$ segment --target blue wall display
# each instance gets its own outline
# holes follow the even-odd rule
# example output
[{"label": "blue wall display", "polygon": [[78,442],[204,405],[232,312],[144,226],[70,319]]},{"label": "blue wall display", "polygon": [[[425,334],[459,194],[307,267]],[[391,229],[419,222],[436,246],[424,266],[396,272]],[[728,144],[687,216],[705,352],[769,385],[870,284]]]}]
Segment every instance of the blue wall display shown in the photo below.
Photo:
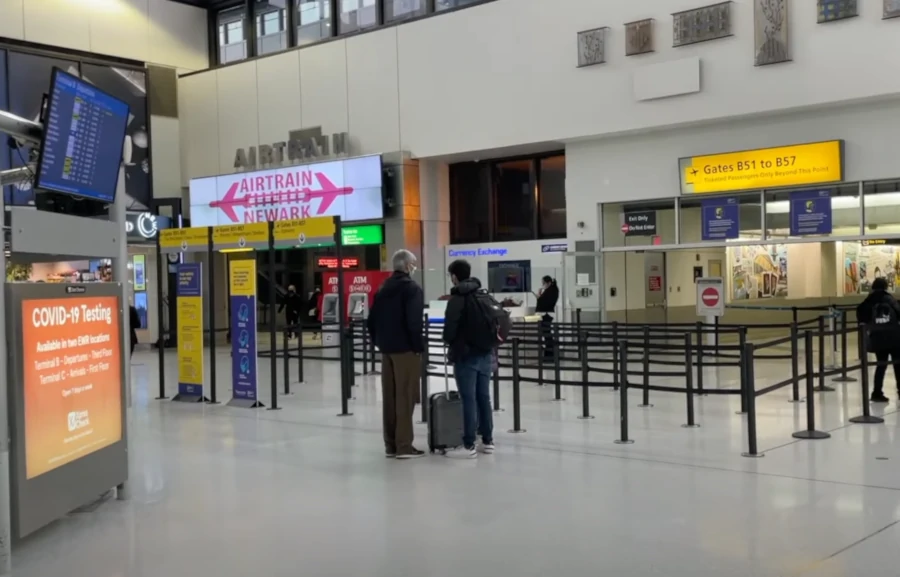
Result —
[{"label": "blue wall display", "polygon": [[740,228],[740,206],[736,197],[726,197],[701,200],[702,241],[733,239],[739,238]]},{"label": "blue wall display", "polygon": [[519,293],[531,291],[531,264],[530,260],[521,260],[519,261],[500,261],[488,262],[488,290],[492,293]]},{"label": "blue wall display", "polygon": [[232,381],[233,397],[228,405],[250,408],[262,407],[258,401],[257,342],[257,309],[256,259],[233,260],[229,267],[229,283],[231,318],[230,325],[232,352]]},{"label": "blue wall display", "polygon": [[832,206],[829,190],[814,190],[790,192],[790,236],[828,234],[832,233]]}]

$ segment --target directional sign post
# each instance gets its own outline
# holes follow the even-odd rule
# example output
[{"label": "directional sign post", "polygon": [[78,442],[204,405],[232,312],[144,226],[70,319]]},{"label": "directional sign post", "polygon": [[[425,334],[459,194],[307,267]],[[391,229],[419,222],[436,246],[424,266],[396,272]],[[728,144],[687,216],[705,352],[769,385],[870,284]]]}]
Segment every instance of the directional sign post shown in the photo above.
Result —
[{"label": "directional sign post", "polygon": [[335,236],[336,226],[333,217],[318,217],[314,218],[276,221],[273,228],[274,244],[275,248],[288,248],[292,247],[309,248],[335,245]]},{"label": "directional sign post", "polygon": [[264,222],[262,223],[254,223],[239,225],[226,225],[213,227],[213,248],[216,250],[229,249],[247,250],[252,249],[266,249],[268,246],[268,224]]},{"label": "directional sign post", "polygon": [[167,229],[159,233],[160,252],[165,253],[194,252],[205,252],[208,248],[208,227],[192,227],[188,228]]}]

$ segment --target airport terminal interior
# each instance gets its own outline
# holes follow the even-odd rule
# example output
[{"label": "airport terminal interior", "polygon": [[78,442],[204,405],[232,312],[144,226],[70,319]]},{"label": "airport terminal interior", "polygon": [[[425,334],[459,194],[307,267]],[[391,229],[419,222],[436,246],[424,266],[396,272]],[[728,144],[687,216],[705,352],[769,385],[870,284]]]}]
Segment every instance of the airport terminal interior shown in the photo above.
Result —
[{"label": "airport terminal interior", "polygon": [[[616,1],[442,0],[5,0],[0,3],[0,181],[6,277],[0,292],[0,434],[0,577],[72,577],[429,575],[842,577],[896,575],[900,559],[900,310],[900,174],[896,160],[900,86],[894,74],[900,29],[900,2],[893,0]],[[475,452],[464,442],[465,367],[488,358],[443,342],[454,302],[461,259],[492,300],[490,363]],[[386,444],[385,423],[411,419],[418,455]],[[403,300],[376,297],[389,278],[412,279]],[[386,334],[423,347],[383,355]],[[493,422],[493,448],[485,446],[488,413]],[[378,313],[401,301],[402,313]]]}]

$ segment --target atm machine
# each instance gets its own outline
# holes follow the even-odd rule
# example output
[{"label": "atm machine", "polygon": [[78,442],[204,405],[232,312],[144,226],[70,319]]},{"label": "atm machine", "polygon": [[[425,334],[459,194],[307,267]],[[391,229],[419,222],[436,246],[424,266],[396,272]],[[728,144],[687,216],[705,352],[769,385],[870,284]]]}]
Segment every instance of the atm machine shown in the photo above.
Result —
[{"label": "atm machine", "polygon": [[322,305],[322,346],[339,346],[339,336],[341,315],[339,303],[339,294],[323,294]]}]

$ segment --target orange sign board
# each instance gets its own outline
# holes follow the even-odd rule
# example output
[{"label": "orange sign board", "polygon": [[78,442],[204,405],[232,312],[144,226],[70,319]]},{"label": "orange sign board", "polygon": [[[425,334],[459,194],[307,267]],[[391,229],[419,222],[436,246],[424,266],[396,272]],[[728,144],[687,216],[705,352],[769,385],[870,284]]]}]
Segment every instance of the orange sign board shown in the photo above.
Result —
[{"label": "orange sign board", "polygon": [[121,340],[117,297],[85,297],[78,298],[25,300],[22,304],[23,324],[25,446],[26,478],[31,479],[122,440],[122,395]]}]

